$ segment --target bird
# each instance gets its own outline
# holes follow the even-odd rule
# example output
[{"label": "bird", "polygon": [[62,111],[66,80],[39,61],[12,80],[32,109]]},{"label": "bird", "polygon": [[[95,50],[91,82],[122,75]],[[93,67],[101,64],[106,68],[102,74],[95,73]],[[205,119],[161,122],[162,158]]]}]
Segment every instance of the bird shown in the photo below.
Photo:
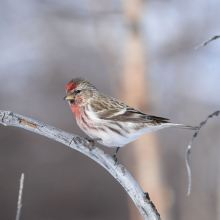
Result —
[{"label": "bird", "polygon": [[67,85],[65,98],[63,99],[68,101],[72,111],[75,115],[76,121],[79,127],[89,136],[88,140],[93,142],[96,141],[101,144],[108,147],[117,147],[117,148],[113,157],[117,163],[117,154],[120,148],[140,137],[143,134],[169,127],[176,127],[194,130],[196,130],[197,126],[192,126],[172,123],[166,118],[146,114],[135,109],[114,98],[102,93],[88,81],[81,77],[73,78]]}]

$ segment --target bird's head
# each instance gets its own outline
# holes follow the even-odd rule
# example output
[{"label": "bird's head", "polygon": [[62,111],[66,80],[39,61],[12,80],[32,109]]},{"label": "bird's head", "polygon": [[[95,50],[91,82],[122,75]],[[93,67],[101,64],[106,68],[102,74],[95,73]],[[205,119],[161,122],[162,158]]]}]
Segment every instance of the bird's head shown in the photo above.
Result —
[{"label": "bird's head", "polygon": [[98,93],[98,91],[92,84],[80,77],[73,79],[68,83],[66,90],[66,94],[67,94],[64,98],[64,100],[68,100],[70,104],[81,106],[83,106],[87,104],[88,102],[96,97]]}]

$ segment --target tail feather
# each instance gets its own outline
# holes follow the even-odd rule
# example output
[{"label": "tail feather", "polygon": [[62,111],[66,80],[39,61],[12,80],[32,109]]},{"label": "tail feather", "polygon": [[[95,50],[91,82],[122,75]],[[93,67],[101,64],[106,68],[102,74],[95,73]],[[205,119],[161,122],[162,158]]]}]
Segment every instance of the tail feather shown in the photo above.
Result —
[{"label": "tail feather", "polygon": [[177,124],[169,123],[169,125],[168,123],[169,127],[178,127],[184,129],[195,130],[199,127],[197,126],[188,126],[190,125]]}]

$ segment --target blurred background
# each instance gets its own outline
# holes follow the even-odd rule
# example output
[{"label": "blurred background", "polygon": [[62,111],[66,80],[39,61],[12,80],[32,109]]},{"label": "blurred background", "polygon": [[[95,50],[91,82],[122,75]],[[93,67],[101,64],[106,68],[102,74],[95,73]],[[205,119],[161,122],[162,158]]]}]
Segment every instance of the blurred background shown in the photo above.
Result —
[{"label": "blurred background", "polygon": [[[214,41],[199,50],[193,48],[219,33],[220,10],[220,2],[216,0],[175,0],[150,0],[146,1],[136,0],[52,0],[18,0],[0,0],[0,110],[8,110],[29,117],[81,136],[86,137],[76,124],[75,118],[68,105],[63,99],[67,83],[74,77],[84,77],[102,92],[115,97],[129,105],[149,114],[170,118],[172,122],[197,125],[210,114],[219,109],[220,79],[220,40]],[[81,220],[124,219],[137,220],[142,219],[133,203],[124,190],[112,176],[96,163],[80,153],[52,140],[22,129],[0,125],[0,220],[15,219],[20,176],[25,173],[22,210],[20,220],[68,220],[72,219]],[[175,129],[166,129],[145,135],[119,151],[118,159],[130,172],[144,191],[147,192],[164,220],[220,219],[220,177],[219,146],[220,142],[219,129],[220,118],[210,119],[195,140],[190,158],[192,173],[192,194],[187,198],[187,189],[188,179],[185,164],[185,151],[194,131]],[[96,144],[106,152],[113,155],[115,150]]]}]

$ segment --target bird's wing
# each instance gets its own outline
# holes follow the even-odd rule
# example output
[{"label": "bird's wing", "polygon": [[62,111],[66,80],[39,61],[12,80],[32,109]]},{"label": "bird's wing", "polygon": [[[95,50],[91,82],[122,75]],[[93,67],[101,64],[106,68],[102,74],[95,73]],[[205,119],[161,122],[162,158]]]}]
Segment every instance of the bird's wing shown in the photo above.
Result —
[{"label": "bird's wing", "polygon": [[149,115],[146,114],[136,110],[113,98],[106,96],[105,95],[105,99],[99,99],[96,101],[93,100],[92,103],[90,103],[93,110],[100,119],[124,122],[143,123],[156,123],[154,124],[163,123],[168,123],[168,119],[160,117]]}]

